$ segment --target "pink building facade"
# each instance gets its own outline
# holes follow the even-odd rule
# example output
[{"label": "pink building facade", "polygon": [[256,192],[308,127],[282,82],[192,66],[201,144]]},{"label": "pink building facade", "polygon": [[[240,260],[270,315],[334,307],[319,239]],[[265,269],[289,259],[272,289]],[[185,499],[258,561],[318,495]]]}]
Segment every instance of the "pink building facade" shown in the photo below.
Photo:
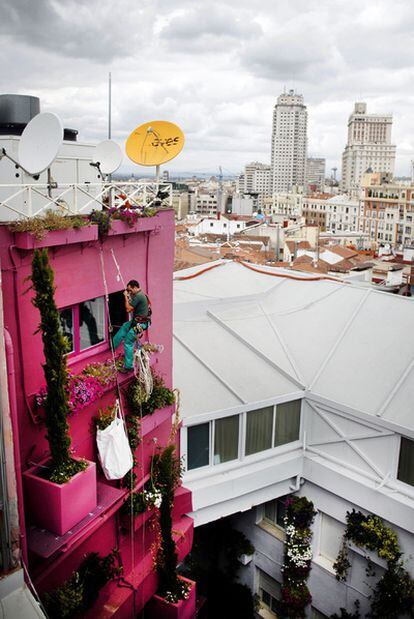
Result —
[{"label": "pink building facade", "polygon": [[[150,523],[158,516],[154,510],[137,516],[131,526],[122,515],[122,507],[129,492],[118,483],[106,480],[98,463],[94,420],[99,410],[116,402],[116,386],[112,382],[100,397],[69,418],[73,454],[97,463],[98,507],[63,536],[58,536],[38,527],[33,518],[21,474],[49,456],[41,408],[36,405],[36,395],[45,384],[42,365],[44,361],[41,334],[36,332],[39,322],[39,312],[32,304],[33,292],[28,290],[34,247],[49,247],[49,262],[55,273],[55,299],[59,310],[65,310],[71,321],[72,352],[67,356],[70,373],[79,374],[87,364],[106,361],[111,358],[108,327],[108,311],[113,312],[111,322],[124,321],[122,296],[123,282],[136,278],[152,301],[152,325],[142,340],[159,345],[160,351],[152,354],[151,361],[154,370],[172,389],[172,277],[174,250],[174,214],[172,210],[162,210],[152,217],[142,218],[132,227],[121,221],[115,221],[109,234],[100,241],[96,225],[74,230],[50,232],[39,242],[29,233],[13,233],[5,226],[0,226],[0,252],[10,416],[13,434],[19,516],[20,544],[23,558],[38,593],[50,591],[68,579],[89,552],[97,552],[103,556],[118,548],[123,569],[121,578],[108,583],[101,591],[97,602],[89,612],[91,617],[136,617],[157,590],[157,576],[154,570],[154,547],[156,528]],[[142,418],[141,441],[135,453],[138,491],[149,478],[151,457],[170,440],[174,407],[166,407]],[[193,522],[186,514],[192,510],[190,492],[181,486],[176,493],[173,514],[173,529],[180,561],[192,548]],[[119,375],[122,392],[132,378],[128,375]],[[84,312],[93,307],[94,323]],[[105,296],[106,290],[109,295],[109,311]],[[128,415],[127,403],[123,408]]]}]

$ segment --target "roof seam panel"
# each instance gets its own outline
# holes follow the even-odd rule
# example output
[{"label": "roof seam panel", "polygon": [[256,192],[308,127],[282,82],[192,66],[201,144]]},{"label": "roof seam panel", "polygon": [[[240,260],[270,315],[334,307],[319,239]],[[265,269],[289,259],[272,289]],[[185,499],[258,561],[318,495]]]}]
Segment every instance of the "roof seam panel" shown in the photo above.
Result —
[{"label": "roof seam panel", "polygon": [[313,390],[312,389],[339,346],[352,324],[357,315],[371,292],[372,290],[368,289],[351,314],[347,322],[343,328],[338,338],[334,343],[315,375],[311,382],[309,386],[309,390]]},{"label": "roof seam panel", "polygon": [[398,380],[392,388],[383,402],[379,408],[376,414],[379,418],[383,416],[388,406],[396,394],[407,378],[411,371],[414,365],[414,357],[409,364],[405,369]]},{"label": "roof seam panel", "polygon": [[304,390],[306,389],[306,386],[293,376],[287,372],[262,352],[256,348],[251,344],[237,332],[211,311],[207,310],[207,315],[215,321],[220,326],[224,329],[250,350],[287,379],[292,382],[297,386]]},{"label": "roof seam panel", "polygon": [[195,358],[224,386],[243,404],[247,404],[247,401],[238,394],[235,389],[228,384],[222,377],[211,368],[209,364],[208,364],[195,353],[181,338],[174,333],[173,336],[191,355]]},{"label": "roof seam panel", "polygon": [[258,304],[270,327],[278,339],[289,361],[295,372],[297,378],[301,385],[305,386],[305,381],[300,372],[296,363],[296,362],[287,345],[283,339],[280,332],[275,323],[271,321],[269,316],[267,315],[259,300]]}]

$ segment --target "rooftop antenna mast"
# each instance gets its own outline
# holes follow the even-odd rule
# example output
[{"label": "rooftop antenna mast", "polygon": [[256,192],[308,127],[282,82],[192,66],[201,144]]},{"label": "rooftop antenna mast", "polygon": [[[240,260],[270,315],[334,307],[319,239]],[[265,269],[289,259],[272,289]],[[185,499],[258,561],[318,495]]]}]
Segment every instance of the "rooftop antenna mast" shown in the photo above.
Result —
[{"label": "rooftop antenna mast", "polygon": [[111,72],[109,72],[108,81],[108,138],[110,141],[111,137],[111,113],[112,109],[111,98],[111,85],[112,87],[111,80]]},{"label": "rooftop antenna mast", "polygon": [[[112,120],[111,115],[112,117],[112,87],[111,72],[109,72],[108,79],[108,140],[111,140],[112,130]],[[112,209],[113,203],[113,193],[110,188],[108,198],[108,207]],[[111,172],[106,179],[111,183]],[[102,173],[100,168],[98,164],[98,169],[102,178]]]}]

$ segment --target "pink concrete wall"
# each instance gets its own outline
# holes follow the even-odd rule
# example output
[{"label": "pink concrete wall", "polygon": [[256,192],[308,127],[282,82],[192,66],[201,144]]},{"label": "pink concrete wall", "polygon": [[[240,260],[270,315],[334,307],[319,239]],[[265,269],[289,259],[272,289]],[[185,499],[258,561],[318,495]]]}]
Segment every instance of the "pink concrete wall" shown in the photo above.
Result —
[{"label": "pink concrete wall", "polygon": [[[111,253],[112,248],[120,267],[124,280],[138,279],[142,287],[150,296],[153,313],[149,336],[151,342],[164,344],[164,351],[157,355],[156,370],[165,378],[167,385],[171,387],[172,373],[172,271],[174,244],[174,223],[172,211],[164,211],[151,218],[153,230],[107,237],[103,244],[105,269],[109,293],[122,289],[122,283],[117,281],[117,271]],[[21,383],[17,385],[21,445],[23,468],[28,457],[38,459],[47,448],[47,444],[41,440],[45,430],[37,428],[29,421],[26,399],[33,409],[33,396],[44,383],[41,335],[35,333],[39,323],[39,312],[31,305],[32,292],[25,293],[30,283],[26,282],[31,272],[32,251],[9,249],[8,245],[13,245],[13,235],[4,227],[0,227],[0,256],[2,267],[6,270],[3,282],[5,325],[9,329],[18,361],[17,376]],[[50,248],[49,257],[55,276],[56,291],[55,296],[58,307],[63,307],[96,297],[105,295],[99,252],[100,242],[68,245]],[[76,372],[89,362],[96,360],[94,355],[78,364],[74,358],[69,361],[69,368]],[[77,423],[85,424],[72,417],[69,422],[75,428]],[[111,354],[108,347],[107,358]],[[79,451],[80,455],[88,455]]]},{"label": "pink concrete wall", "polygon": [[[43,359],[41,334],[34,334],[39,324],[38,310],[32,305],[33,292],[25,293],[30,283],[26,281],[31,272],[32,250],[14,247],[15,239],[5,226],[0,226],[0,257],[3,274],[4,321],[12,339],[16,374],[18,444],[15,437],[16,449],[19,453],[24,471],[31,462],[37,462],[48,453],[44,424],[33,421],[33,396],[45,382],[42,367]],[[137,279],[152,301],[152,324],[148,333],[149,342],[163,345],[164,351],[156,354],[155,370],[163,376],[168,386],[172,387],[172,277],[174,250],[174,222],[173,211],[164,211],[141,222],[141,230],[131,231],[122,224],[102,244],[107,284],[110,293],[122,289],[122,283],[117,281],[117,270],[111,254],[113,250],[125,281]],[[40,591],[48,590],[68,578],[81,562],[85,552],[97,551],[104,555],[116,546],[121,549],[126,569],[135,573],[141,563],[152,567],[147,555],[154,535],[143,526],[145,534],[144,545],[120,530],[118,517],[114,514],[97,525],[96,530],[65,553],[44,561],[29,553],[30,571]],[[49,249],[49,260],[55,273],[56,301],[60,309],[105,294],[100,258],[101,243],[96,240],[80,243],[55,245]],[[76,454],[97,461],[93,418],[99,409],[113,402],[115,398],[115,388],[69,419],[73,447]],[[149,474],[150,457],[158,446],[165,445],[170,434],[171,416],[161,414],[153,418],[156,423],[147,422],[142,444],[137,449],[139,478]],[[109,343],[107,350],[80,360],[69,359],[69,368],[76,374],[88,363],[110,358]],[[145,573],[134,585],[146,592],[141,597],[145,603],[155,590],[156,580]],[[111,584],[103,597],[120,595],[115,584]],[[129,594],[122,590],[122,597],[129,601],[123,606],[126,610],[130,605]],[[131,547],[135,547],[135,568],[131,563]],[[61,239],[66,243],[71,234],[64,232]],[[26,240],[20,235],[18,243],[21,248]],[[119,617],[127,616],[120,605]],[[187,538],[193,535],[191,526]]]}]

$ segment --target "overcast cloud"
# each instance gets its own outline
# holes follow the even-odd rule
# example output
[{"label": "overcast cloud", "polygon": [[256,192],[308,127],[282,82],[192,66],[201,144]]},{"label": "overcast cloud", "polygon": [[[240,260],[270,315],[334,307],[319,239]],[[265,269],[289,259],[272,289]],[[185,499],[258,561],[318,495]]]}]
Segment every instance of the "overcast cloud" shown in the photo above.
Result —
[{"label": "overcast cloud", "polygon": [[397,146],[397,175],[408,175],[414,154],[414,5],[412,0],[264,0],[257,4],[248,0],[116,0],[4,0],[1,4],[0,92],[38,95],[41,99],[42,111],[57,111],[67,127],[78,128],[81,140],[99,141],[107,136],[107,72],[112,71],[113,95],[113,137],[122,144],[134,126],[149,120],[164,119],[179,123],[186,135],[186,146],[181,155],[166,167],[172,171],[215,172],[220,164],[226,172],[237,172],[250,160],[269,161],[272,113],[276,98],[283,90],[293,88],[304,95],[309,117],[309,156],[327,157],[327,169],[339,167],[346,138],[347,120],[356,100],[366,101],[370,112],[390,112],[394,114],[393,141]]}]

